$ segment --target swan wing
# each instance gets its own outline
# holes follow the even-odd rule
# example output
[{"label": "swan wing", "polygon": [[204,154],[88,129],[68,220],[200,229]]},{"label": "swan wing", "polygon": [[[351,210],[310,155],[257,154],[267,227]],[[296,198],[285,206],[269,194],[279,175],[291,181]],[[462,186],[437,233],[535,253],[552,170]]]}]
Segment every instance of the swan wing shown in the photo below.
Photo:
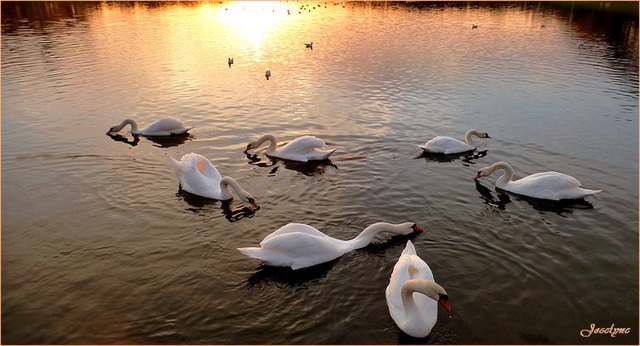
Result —
[{"label": "swan wing", "polygon": [[[203,156],[195,153],[191,153],[183,156],[180,162],[182,181],[179,174],[178,178],[183,188],[186,191],[200,196],[217,199],[223,198],[220,186],[221,176],[217,170],[210,161]],[[175,163],[174,168],[175,171]]]},{"label": "swan wing", "polygon": [[279,153],[285,155],[304,155],[316,149],[326,149],[326,144],[322,139],[312,136],[302,136],[293,140],[278,150]]},{"label": "swan wing", "polygon": [[536,198],[553,200],[570,199],[574,199],[581,198],[601,191],[599,190],[589,190],[581,188],[581,182],[573,177],[563,173],[550,171],[546,172],[536,173],[508,183],[506,190],[516,193]]},{"label": "swan wing", "polygon": [[459,153],[476,149],[462,141],[446,136],[438,136],[426,142],[424,146],[420,146],[423,150],[427,152],[449,154]]},{"label": "swan wing", "polygon": [[261,243],[262,247],[266,241],[280,235],[290,233],[303,233],[318,237],[330,237],[325,234],[321,232],[313,227],[305,224],[295,223],[290,223],[284,226],[283,226],[265,237]]},{"label": "swan wing", "polygon": [[[326,262],[334,259],[344,254],[336,240],[325,235],[320,236],[303,232],[290,232],[274,236],[262,242],[260,251],[254,251],[252,257],[257,258],[270,265],[281,266],[288,266],[295,270]],[[238,249],[243,253],[248,254],[242,249]]]},{"label": "swan wing", "polygon": [[157,120],[140,130],[140,133],[144,135],[164,135],[179,134],[187,132],[190,128],[185,127],[184,123],[180,120],[172,117],[166,117]]}]

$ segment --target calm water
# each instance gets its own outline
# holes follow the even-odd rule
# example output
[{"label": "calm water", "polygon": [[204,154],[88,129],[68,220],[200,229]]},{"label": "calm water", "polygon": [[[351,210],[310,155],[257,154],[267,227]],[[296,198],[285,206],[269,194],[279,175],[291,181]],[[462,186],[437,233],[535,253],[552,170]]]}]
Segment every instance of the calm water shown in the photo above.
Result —
[{"label": "calm water", "polygon": [[[290,2],[268,3],[15,3],[2,1],[2,343],[343,344],[446,343],[477,344],[638,343],[638,4],[470,3],[310,3]],[[414,221],[426,231],[354,251],[333,262],[298,272],[266,267],[236,251],[237,247],[257,245],[264,236],[289,222],[305,222],[336,238],[349,239],[375,221]],[[450,295],[453,314],[440,310],[438,323],[427,339],[411,339],[401,332],[388,314],[384,293],[393,267],[409,238]],[[581,203],[550,205],[495,191],[495,175],[476,184],[471,178],[477,169],[500,160],[511,162],[517,177],[552,169],[578,177],[585,187],[604,190]],[[235,177],[263,208],[254,213],[236,198],[226,204],[181,193],[168,158],[195,151],[212,160],[222,174]],[[241,153],[248,142],[267,132],[287,141],[301,135],[315,135],[340,148],[329,163],[306,165],[267,159],[261,151],[254,160]],[[166,141],[132,137],[127,129],[115,141],[104,132],[128,116],[145,125],[162,116],[177,116],[196,128],[188,138]],[[470,127],[486,131],[493,137],[482,141],[476,156],[441,159],[423,156],[416,146],[441,133],[461,138]],[[599,327],[630,327],[629,335],[580,337],[579,332],[594,323]],[[268,82],[263,75],[267,68],[274,74]],[[305,49],[303,43],[312,41],[315,49]],[[230,69],[226,58],[236,59]]]}]

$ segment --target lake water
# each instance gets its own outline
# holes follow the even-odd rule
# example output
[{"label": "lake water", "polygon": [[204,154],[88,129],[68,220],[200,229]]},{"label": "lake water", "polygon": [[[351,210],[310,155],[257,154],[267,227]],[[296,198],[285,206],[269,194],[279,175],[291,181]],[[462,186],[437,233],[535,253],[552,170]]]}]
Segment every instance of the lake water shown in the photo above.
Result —
[{"label": "lake water", "polygon": [[[234,2],[216,3],[58,2],[18,3],[2,1],[2,343],[91,344],[383,344],[406,343],[513,344],[638,344],[638,3],[368,3]],[[267,267],[235,250],[239,247],[256,246],[269,233],[290,222],[307,223],[336,238],[349,239],[375,221],[415,222],[426,231],[353,251],[330,263],[300,271]],[[426,339],[412,339],[400,331],[388,313],[384,292],[396,261],[409,238],[449,294],[452,314],[440,309],[438,323]],[[557,204],[542,203],[495,190],[496,175],[473,182],[476,169],[500,161],[512,163],[517,177],[552,169],[577,177],[585,187],[604,190],[581,203]],[[209,158],[223,175],[234,176],[263,208],[254,212],[237,198],[224,203],[181,193],[169,160],[194,151]],[[312,134],[339,148],[328,163],[302,164],[268,159],[261,150],[254,159],[242,154],[247,143],[269,132],[283,141]],[[174,116],[195,127],[189,137],[166,140],[132,137],[128,128],[112,139],[104,132],[127,117],[145,125],[163,116]],[[418,145],[439,134],[461,138],[470,127],[489,132],[491,139],[482,139],[476,155],[441,158],[421,155]],[[631,328],[629,334],[580,336],[591,326]],[[313,40],[313,51],[302,45]]]}]

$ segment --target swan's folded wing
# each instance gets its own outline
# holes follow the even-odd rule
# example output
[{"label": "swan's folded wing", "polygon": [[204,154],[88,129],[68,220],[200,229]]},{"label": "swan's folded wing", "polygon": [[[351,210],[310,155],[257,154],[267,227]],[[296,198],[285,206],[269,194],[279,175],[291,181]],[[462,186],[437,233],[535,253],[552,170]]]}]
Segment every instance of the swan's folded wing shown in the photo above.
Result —
[{"label": "swan's folded wing", "polygon": [[432,147],[436,148],[442,152],[446,154],[453,153],[458,153],[475,149],[464,142],[451,137],[445,136],[439,136],[434,138],[425,144],[426,148]]},{"label": "swan's folded wing", "polygon": [[303,136],[295,139],[290,142],[280,149],[280,153],[288,155],[303,155],[308,153],[316,149],[326,149],[326,145],[323,140],[313,136]]},{"label": "swan's folded wing", "polygon": [[305,233],[313,236],[322,237],[328,237],[328,236],[311,226],[305,224],[295,223],[290,223],[275,231],[265,237],[261,243],[263,247],[265,242],[272,238],[283,234],[292,233]]},{"label": "swan's folded wing", "polygon": [[520,181],[528,181],[532,183],[539,183],[554,188],[565,188],[576,187],[581,186],[581,182],[575,178],[569,175],[562,173],[553,171],[544,172],[536,173],[520,179]]},{"label": "swan's folded wing", "polygon": [[201,155],[193,153],[182,156],[183,167],[189,167],[196,170],[201,174],[206,177],[213,179],[219,183],[222,178],[220,174],[212,163],[205,157]]},{"label": "swan's folded wing", "polygon": [[302,232],[290,232],[292,233],[280,234],[260,243],[263,249],[271,249],[275,251],[285,252],[291,256],[298,257],[313,257],[317,255],[324,255],[334,252],[335,246],[331,242],[332,239],[325,235],[321,236],[317,236]]},{"label": "swan's folded wing", "polygon": [[145,132],[155,133],[168,132],[172,132],[172,130],[176,130],[186,128],[181,120],[171,117],[166,117],[155,121],[144,128]]}]

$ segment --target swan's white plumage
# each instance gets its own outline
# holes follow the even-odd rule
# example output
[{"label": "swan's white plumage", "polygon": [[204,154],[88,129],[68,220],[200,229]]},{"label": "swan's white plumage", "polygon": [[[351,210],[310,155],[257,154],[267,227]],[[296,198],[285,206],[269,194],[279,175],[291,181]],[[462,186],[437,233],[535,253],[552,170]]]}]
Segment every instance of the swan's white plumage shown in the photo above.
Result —
[{"label": "swan's white plumage", "polygon": [[262,137],[257,141],[250,143],[256,145],[252,148],[257,148],[265,141],[270,141],[271,143],[267,150],[266,154],[269,156],[285,159],[304,162],[319,160],[324,160],[328,159],[330,155],[338,149],[336,148],[327,151],[326,143],[322,139],[312,136],[301,136],[278,148],[276,146],[276,138],[270,134]]},{"label": "swan's white plumage", "polygon": [[448,136],[437,136],[427,142],[423,145],[419,146],[425,152],[437,154],[456,154],[474,150],[478,147],[477,146],[471,137],[472,136],[483,138],[490,138],[486,132],[482,132],[471,129],[465,133],[465,142]]},{"label": "swan's white plumage", "polygon": [[222,177],[210,161],[200,154],[190,153],[183,156],[180,162],[171,157],[172,166],[182,189],[190,193],[204,197],[220,200],[227,200],[232,198],[233,191],[242,201],[251,204],[256,210],[260,208],[251,194],[241,188],[239,184],[231,177]]},{"label": "swan's white plumage", "polygon": [[445,136],[438,136],[426,142],[424,146],[418,146],[427,152],[434,153],[449,154],[460,153],[476,149],[476,147],[471,146],[457,139],[451,137]]},{"label": "swan's white plumage", "polygon": [[582,188],[580,181],[573,177],[563,173],[552,171],[537,173],[527,176],[517,180],[512,180],[513,176],[513,168],[507,162],[497,162],[490,166],[484,167],[479,170],[479,175],[485,176],[489,175],[496,170],[502,169],[506,172],[496,181],[496,187],[513,193],[540,199],[552,200],[557,201],[567,199],[579,199],[602,191]]},{"label": "swan's white plumage", "polygon": [[203,156],[195,153],[190,153],[183,156],[180,162],[171,157],[173,167],[182,189],[190,193],[204,197],[221,200],[226,200],[232,198],[230,187],[226,186],[223,188],[221,184],[222,177],[213,164]]},{"label": "swan's white plumage", "polygon": [[366,246],[379,232],[388,232],[396,234],[408,234],[416,230],[422,230],[413,223],[409,222],[396,225],[380,222],[368,227],[352,240],[341,240],[333,238],[308,225],[296,223],[287,224],[265,237],[261,242],[259,247],[250,247],[238,248],[239,251],[246,255],[260,260],[268,265],[290,267],[295,270],[330,261],[339,257],[352,250]]},{"label": "swan's white plumage", "polygon": [[135,135],[152,136],[167,136],[184,134],[194,127],[186,127],[181,120],[171,117],[166,117],[155,121],[142,129],[138,129],[138,125],[136,121],[131,119],[126,119],[119,124],[110,128],[107,134],[118,132],[123,129],[127,125],[131,125],[131,133]]},{"label": "swan's white plumage", "polygon": [[416,279],[423,280],[434,281],[433,275],[429,266],[417,254],[414,246],[411,241],[408,241],[406,247],[403,251],[391,274],[390,282],[386,289],[385,293],[388,307],[391,316],[401,330],[410,335],[416,337],[424,337],[428,335],[437,321],[438,309],[438,302],[420,293],[414,293],[413,298],[417,307],[416,314],[409,315],[406,313],[401,294],[402,290],[402,285],[408,280],[412,280]]},{"label": "swan's white plumage", "polygon": [[145,127],[139,130],[139,134],[147,136],[163,136],[183,134],[193,128],[191,127],[186,127],[182,121],[176,118],[170,117],[167,117],[157,120]]}]

